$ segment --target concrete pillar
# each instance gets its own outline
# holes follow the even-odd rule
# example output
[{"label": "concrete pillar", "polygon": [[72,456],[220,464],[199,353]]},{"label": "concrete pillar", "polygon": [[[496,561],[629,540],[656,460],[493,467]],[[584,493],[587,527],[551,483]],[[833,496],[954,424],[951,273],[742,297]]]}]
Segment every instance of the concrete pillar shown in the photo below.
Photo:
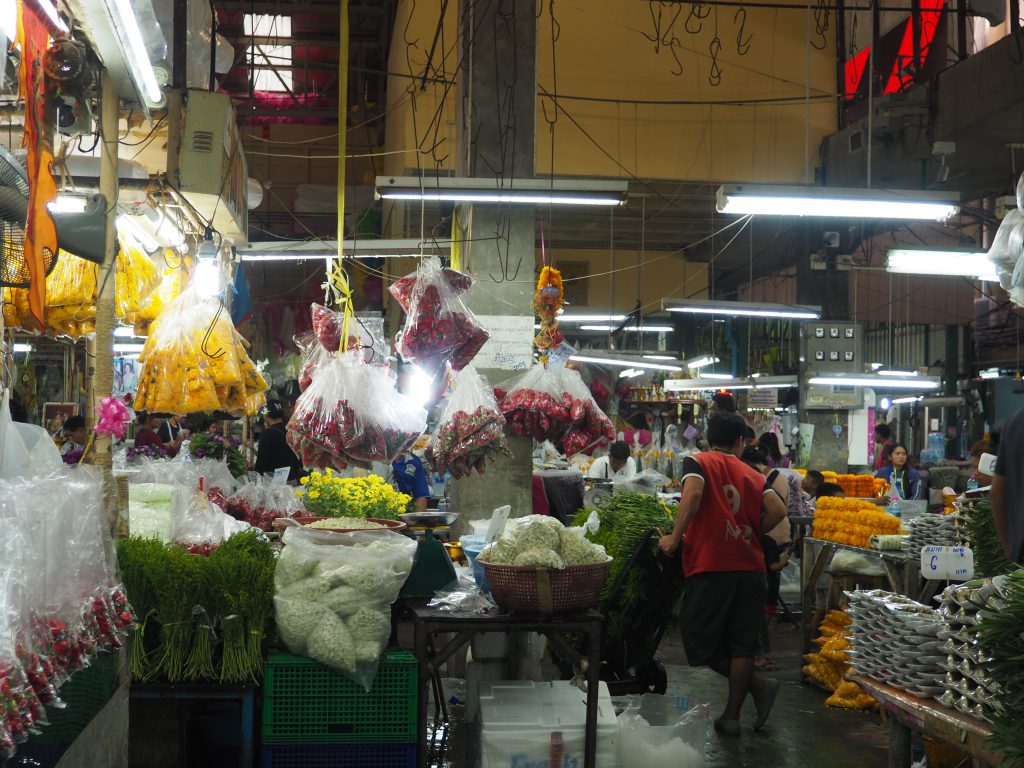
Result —
[{"label": "concrete pillar", "polygon": [[[536,0],[499,0],[483,4],[461,0],[459,11],[461,53],[468,66],[460,77],[458,175],[494,179],[532,178],[534,174],[536,74]],[[536,210],[531,206],[486,205],[460,211],[460,220],[468,225],[463,267],[477,276],[477,284],[468,295],[470,308],[479,315],[532,316]],[[455,481],[450,495],[460,516],[456,533],[468,531],[470,519],[488,518],[494,508],[510,503],[514,517],[532,513],[530,440],[511,437],[513,456],[489,464],[484,474]],[[495,385],[515,375],[513,371],[480,370]]]},{"label": "concrete pillar", "polygon": [[[823,231],[837,228],[817,220],[812,220],[803,223],[802,247],[797,255],[797,303],[823,307],[822,318],[828,320],[850,320],[849,293],[849,280],[850,272],[836,270],[831,263],[828,270],[811,270],[810,265],[810,255],[820,251],[821,236]],[[826,257],[830,262],[835,259]]]}]

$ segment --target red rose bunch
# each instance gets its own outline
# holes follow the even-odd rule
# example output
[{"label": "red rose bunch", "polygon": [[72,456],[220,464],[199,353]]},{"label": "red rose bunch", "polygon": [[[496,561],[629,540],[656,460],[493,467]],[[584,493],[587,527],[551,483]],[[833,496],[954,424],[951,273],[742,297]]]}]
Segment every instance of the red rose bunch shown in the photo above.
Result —
[{"label": "red rose bunch", "polygon": [[467,477],[475,470],[482,474],[487,462],[499,454],[512,455],[504,431],[505,419],[500,412],[489,384],[470,366],[459,373],[426,451],[427,459],[435,472],[442,473],[447,470],[455,477]]}]

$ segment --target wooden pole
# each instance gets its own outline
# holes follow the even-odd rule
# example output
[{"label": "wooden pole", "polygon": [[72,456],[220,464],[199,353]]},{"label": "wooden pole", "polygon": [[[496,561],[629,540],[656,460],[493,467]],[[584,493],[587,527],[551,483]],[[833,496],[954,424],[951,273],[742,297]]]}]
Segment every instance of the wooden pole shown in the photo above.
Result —
[{"label": "wooden pole", "polygon": [[[105,261],[99,266],[97,275],[96,328],[94,338],[89,341],[89,375],[87,420],[90,426],[96,422],[96,411],[102,399],[111,395],[113,388],[113,345],[114,341],[116,281],[115,219],[118,194],[118,129],[119,107],[118,98],[112,79],[104,73],[102,80],[100,125],[102,149],[99,190],[107,202],[105,237]],[[104,476],[105,506],[112,530],[116,530],[118,507],[118,496],[111,472],[112,460],[112,446],[110,436],[95,435],[89,462],[101,468]]]}]

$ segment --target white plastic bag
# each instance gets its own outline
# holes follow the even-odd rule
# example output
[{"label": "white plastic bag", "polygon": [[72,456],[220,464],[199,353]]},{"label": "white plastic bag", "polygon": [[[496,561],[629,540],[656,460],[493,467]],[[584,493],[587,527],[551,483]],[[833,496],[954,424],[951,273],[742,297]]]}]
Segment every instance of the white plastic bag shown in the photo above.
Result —
[{"label": "white plastic bag", "polygon": [[631,701],[619,718],[619,764],[647,768],[705,768],[705,744],[711,708],[706,704],[697,704],[691,707],[686,699],[652,694],[645,694]]},{"label": "white plastic bag", "polygon": [[411,570],[417,546],[411,538],[390,531],[341,533],[289,526],[283,534],[284,547],[275,572],[275,618],[283,641],[292,653],[305,655],[337,670],[369,691],[372,685],[381,654],[390,635],[391,607]]}]

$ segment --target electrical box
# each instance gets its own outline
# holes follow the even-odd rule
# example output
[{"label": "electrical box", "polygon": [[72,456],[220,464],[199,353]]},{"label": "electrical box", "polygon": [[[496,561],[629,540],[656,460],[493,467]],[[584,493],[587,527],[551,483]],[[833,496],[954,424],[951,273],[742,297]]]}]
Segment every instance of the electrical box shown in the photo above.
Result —
[{"label": "electrical box", "polygon": [[[865,372],[863,327],[861,323],[823,320],[803,324],[801,328],[801,340],[802,380],[806,381],[814,375],[860,374]],[[802,388],[802,407],[812,409],[858,409],[863,407],[864,393],[862,388],[842,385],[808,385]]]},{"label": "electrical box", "polygon": [[179,190],[192,206],[228,241],[237,247],[247,244],[248,217],[247,194],[248,175],[246,159],[239,135],[233,106],[228,95],[198,90],[188,90],[184,111],[183,124],[179,149]]}]

